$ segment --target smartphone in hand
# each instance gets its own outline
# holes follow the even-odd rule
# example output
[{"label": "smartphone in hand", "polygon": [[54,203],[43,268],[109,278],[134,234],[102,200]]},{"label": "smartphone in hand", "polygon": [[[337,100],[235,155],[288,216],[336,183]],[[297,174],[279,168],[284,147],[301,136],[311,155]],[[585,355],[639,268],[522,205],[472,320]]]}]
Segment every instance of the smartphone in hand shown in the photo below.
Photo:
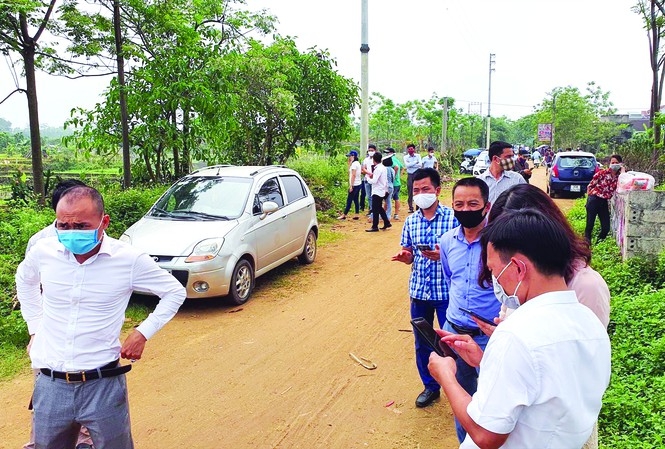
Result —
[{"label": "smartphone in hand", "polygon": [[420,335],[437,354],[442,357],[450,357],[456,360],[458,356],[447,344],[442,342],[440,337],[429,322],[421,317],[410,320],[414,328]]},{"label": "smartphone in hand", "polygon": [[460,307],[459,310],[469,315],[478,319],[483,322],[492,326],[496,326],[497,325],[494,321],[484,317],[470,310],[463,308]]},{"label": "smartphone in hand", "polygon": [[415,247],[421,251],[431,251],[432,249],[433,248],[429,245],[425,244],[419,244]]}]

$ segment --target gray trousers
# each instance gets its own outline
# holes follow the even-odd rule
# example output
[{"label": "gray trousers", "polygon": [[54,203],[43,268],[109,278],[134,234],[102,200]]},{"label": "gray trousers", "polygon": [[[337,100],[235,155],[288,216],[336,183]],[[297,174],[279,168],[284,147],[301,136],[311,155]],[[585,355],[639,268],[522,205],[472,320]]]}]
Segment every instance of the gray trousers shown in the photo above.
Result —
[{"label": "gray trousers", "polygon": [[90,433],[95,449],[133,449],[125,374],[121,375],[84,382],[68,383],[64,380],[52,378],[40,373],[36,378],[33,398],[35,445],[36,449],[74,449],[81,424],[86,426]]},{"label": "gray trousers", "polygon": [[409,209],[409,212],[413,210],[413,180],[415,172],[413,173],[407,174],[407,201]]}]

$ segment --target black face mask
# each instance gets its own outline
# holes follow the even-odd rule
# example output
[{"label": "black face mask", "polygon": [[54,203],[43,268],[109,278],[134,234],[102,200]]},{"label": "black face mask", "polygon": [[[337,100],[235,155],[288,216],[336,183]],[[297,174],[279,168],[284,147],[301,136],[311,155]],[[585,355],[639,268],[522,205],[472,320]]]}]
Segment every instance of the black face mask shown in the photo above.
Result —
[{"label": "black face mask", "polygon": [[485,218],[484,212],[485,208],[484,207],[478,210],[468,211],[459,211],[455,210],[454,215],[462,226],[462,227],[467,228],[474,228],[480,224]]}]

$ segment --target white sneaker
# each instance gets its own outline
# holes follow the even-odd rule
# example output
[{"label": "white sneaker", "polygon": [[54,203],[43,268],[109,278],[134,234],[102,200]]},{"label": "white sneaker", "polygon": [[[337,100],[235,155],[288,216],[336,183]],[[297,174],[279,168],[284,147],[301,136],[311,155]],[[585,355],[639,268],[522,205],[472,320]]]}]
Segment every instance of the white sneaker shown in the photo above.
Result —
[{"label": "white sneaker", "polygon": [[393,218],[393,220],[398,221],[400,220],[398,215],[396,213]]}]

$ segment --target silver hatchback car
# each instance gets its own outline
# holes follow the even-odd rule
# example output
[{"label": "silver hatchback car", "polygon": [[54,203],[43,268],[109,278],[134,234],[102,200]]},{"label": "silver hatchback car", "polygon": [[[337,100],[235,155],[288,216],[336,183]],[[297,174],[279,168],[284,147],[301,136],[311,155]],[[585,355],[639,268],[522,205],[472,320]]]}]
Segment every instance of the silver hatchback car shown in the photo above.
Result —
[{"label": "silver hatchback car", "polygon": [[317,250],[318,225],[314,199],[304,180],[293,170],[279,166],[213,166],[200,169],[184,177],[171,186],[142,218],[123,233],[120,239],[149,254],[163,268],[167,270],[187,288],[187,298],[204,298],[229,295],[234,303],[243,305],[250,297],[257,277],[295,257],[307,265],[314,262]]}]

